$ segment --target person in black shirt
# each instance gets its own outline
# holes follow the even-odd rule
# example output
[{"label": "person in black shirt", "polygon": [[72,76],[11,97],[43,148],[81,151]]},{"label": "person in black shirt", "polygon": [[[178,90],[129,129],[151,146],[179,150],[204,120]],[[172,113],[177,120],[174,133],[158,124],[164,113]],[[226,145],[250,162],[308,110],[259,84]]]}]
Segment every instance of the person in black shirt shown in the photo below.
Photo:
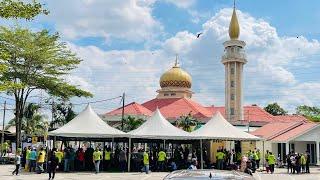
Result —
[{"label": "person in black shirt", "polygon": [[307,156],[306,161],[306,173],[310,173],[310,167],[309,169],[310,161],[310,154],[307,150],[306,152]]},{"label": "person in black shirt", "polygon": [[57,156],[56,158],[56,149],[54,148],[51,152],[48,162],[48,166],[49,180],[51,179],[53,180],[55,176],[56,170],[59,163],[59,160]]}]

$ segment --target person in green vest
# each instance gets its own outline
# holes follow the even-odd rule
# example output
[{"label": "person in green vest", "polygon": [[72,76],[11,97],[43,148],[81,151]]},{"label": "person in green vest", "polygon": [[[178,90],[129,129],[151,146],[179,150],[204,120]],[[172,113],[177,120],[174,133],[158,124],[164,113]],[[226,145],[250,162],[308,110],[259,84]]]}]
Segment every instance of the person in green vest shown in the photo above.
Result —
[{"label": "person in green vest", "polygon": [[257,157],[256,160],[256,164],[258,170],[260,168],[260,164],[261,154],[259,149],[257,149],[256,152]]},{"label": "person in green vest", "polygon": [[242,155],[240,151],[236,152],[236,157],[237,165],[240,165],[241,163]]},{"label": "person in green vest", "polygon": [[95,171],[96,174],[99,173],[100,164],[101,158],[102,160],[102,155],[101,150],[100,152],[98,148],[96,148],[93,154],[93,162],[95,166],[95,169],[96,173]]},{"label": "person in green vest", "polygon": [[2,145],[1,143],[1,148],[3,158],[5,156],[6,156],[7,153],[9,148],[9,144],[6,140]]},{"label": "person in green vest", "polygon": [[164,167],[166,158],[166,154],[163,149],[160,149],[159,153],[158,154],[158,170],[160,171],[164,171]]},{"label": "person in green vest", "polygon": [[266,172],[268,173],[270,170],[268,161],[269,151],[270,150],[266,150],[266,153],[264,155],[265,160]]},{"label": "person in green vest", "polygon": [[143,154],[143,164],[144,166],[143,171],[145,171],[147,175],[148,173],[149,175],[149,155],[147,150],[145,150]]},{"label": "person in green vest", "polygon": [[222,151],[223,150],[218,150],[216,155],[217,165],[217,169],[223,170],[221,169],[225,168],[223,167],[225,155]]},{"label": "person in green vest", "polygon": [[267,158],[268,159],[268,163],[271,174],[275,173],[274,172],[274,167],[276,160],[276,159],[272,152],[269,152],[269,154]]},{"label": "person in green vest", "polygon": [[109,170],[111,163],[111,148],[109,147],[107,147],[104,153],[105,153],[104,156],[104,170]]},{"label": "person in green vest", "polygon": [[306,170],[305,166],[306,168],[306,155],[305,154],[301,154],[300,162],[301,160],[300,165],[301,163],[301,172],[303,173],[307,172],[304,170]]},{"label": "person in green vest", "polygon": [[31,154],[31,146],[28,146],[26,150],[26,162],[25,169],[26,171],[29,170],[30,161],[31,159],[30,160]]}]

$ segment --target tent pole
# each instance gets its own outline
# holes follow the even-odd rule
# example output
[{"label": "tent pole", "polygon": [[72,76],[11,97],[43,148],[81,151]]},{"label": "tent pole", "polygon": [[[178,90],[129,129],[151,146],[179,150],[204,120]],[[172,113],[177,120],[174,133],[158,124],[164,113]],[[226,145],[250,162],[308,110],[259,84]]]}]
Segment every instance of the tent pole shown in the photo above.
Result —
[{"label": "tent pole", "polygon": [[130,172],[130,168],[131,158],[131,138],[129,138],[129,148],[128,152],[129,150],[128,157],[128,172]]},{"label": "tent pole", "polygon": [[165,138],[163,142],[163,146],[164,152],[166,150],[165,143],[166,145],[166,141]]},{"label": "tent pole", "polygon": [[200,156],[201,160],[200,161],[201,165],[202,166],[200,166],[202,170],[203,168],[203,148],[202,139],[200,139],[200,144],[201,154],[200,152],[201,158]]}]

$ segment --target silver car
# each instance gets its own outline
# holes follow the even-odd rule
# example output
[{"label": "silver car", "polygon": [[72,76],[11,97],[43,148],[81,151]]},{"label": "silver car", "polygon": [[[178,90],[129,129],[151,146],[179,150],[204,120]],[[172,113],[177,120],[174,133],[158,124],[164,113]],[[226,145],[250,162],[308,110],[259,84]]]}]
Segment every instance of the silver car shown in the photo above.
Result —
[{"label": "silver car", "polygon": [[254,178],[248,174],[236,171],[230,171],[220,170],[208,169],[206,170],[181,170],[175,171],[167,175],[164,179],[165,180],[196,180],[205,179],[212,180],[210,179],[219,180],[254,180]]}]

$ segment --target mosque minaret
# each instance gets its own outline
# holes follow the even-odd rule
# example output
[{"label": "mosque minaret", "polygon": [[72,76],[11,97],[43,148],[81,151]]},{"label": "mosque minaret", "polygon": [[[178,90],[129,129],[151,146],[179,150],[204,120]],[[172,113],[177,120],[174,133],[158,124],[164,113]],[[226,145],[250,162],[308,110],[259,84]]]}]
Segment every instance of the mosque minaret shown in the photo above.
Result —
[{"label": "mosque minaret", "polygon": [[226,119],[230,121],[236,121],[244,119],[243,114],[243,68],[245,63],[247,62],[245,53],[243,49],[246,45],[244,41],[239,40],[240,30],[235,8],[234,6],[232,16],[229,27],[229,34],[230,40],[223,43],[224,47],[225,47],[221,62],[224,64],[225,68],[225,109]]}]

